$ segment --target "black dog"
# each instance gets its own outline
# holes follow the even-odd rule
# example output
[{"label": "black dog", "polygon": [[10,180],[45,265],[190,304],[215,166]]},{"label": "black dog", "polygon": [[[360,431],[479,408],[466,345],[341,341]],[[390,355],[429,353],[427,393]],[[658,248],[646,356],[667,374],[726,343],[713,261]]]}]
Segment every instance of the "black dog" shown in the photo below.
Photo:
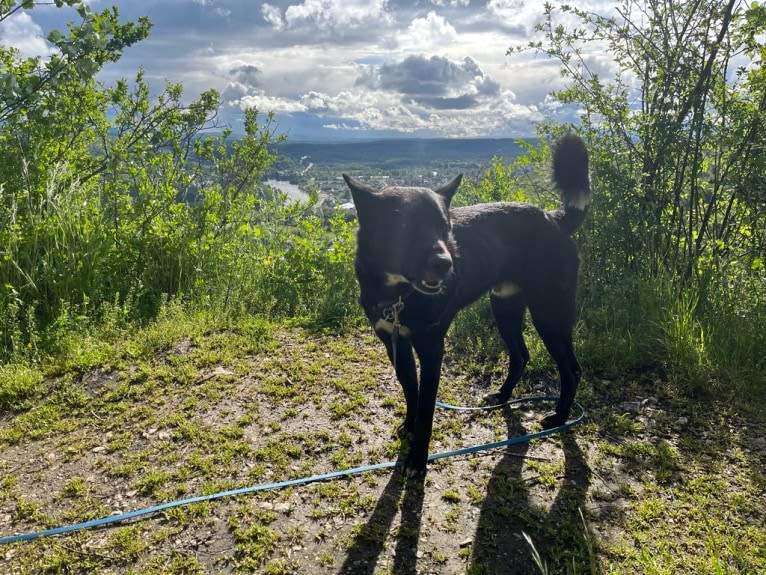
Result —
[{"label": "black dog", "polygon": [[[380,339],[384,342],[407,401],[407,412],[399,431],[414,434],[404,470],[409,476],[422,476],[425,472],[446,333],[456,313],[488,291],[495,320],[510,354],[509,374],[500,389],[490,397],[494,401],[507,402],[530,357],[522,335],[525,308],[529,308],[533,323],[557,365],[560,376],[560,396],[555,411],[541,420],[545,429],[561,425],[567,420],[580,377],[580,368],[573,350],[572,335],[576,312],[575,297],[579,259],[571,234],[583,222],[590,199],[587,150],[581,138],[570,134],[559,141],[553,155],[553,178],[563,197],[564,208],[547,212],[529,205],[514,203],[493,203],[450,209],[450,201],[461,183],[462,175],[438,190],[410,187],[388,187],[378,192],[343,174],[356,206],[359,225],[355,266],[361,292],[360,303]],[[413,347],[420,361],[420,386],[417,376]]]}]

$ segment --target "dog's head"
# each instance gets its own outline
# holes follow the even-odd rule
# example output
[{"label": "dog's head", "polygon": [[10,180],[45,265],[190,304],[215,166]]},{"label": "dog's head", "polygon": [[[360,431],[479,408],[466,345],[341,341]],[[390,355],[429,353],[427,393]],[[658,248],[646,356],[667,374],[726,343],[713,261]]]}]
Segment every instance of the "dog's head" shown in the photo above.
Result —
[{"label": "dog's head", "polygon": [[351,191],[359,222],[357,262],[364,268],[382,277],[389,286],[406,282],[419,292],[429,295],[435,295],[441,292],[447,279],[453,271],[453,243],[449,210],[450,201],[461,183],[462,175],[458,176],[448,184],[436,190],[416,187],[389,187],[376,191],[344,174],[343,176]]}]

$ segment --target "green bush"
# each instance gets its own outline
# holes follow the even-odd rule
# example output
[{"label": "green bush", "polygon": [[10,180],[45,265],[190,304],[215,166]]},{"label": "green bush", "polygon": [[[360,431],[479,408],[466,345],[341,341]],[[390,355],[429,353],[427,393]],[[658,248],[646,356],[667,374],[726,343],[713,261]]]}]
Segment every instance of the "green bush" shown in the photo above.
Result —
[{"label": "green bush", "polygon": [[359,314],[355,301],[356,284],[353,275],[353,226],[338,216],[321,219],[313,198],[305,204],[295,203],[259,183],[275,158],[269,146],[281,140],[272,126],[273,118],[251,110],[245,111],[242,137],[234,139],[230,129],[206,135],[215,124],[221,97],[210,90],[185,104],[182,86],[170,84],[153,98],[141,72],[132,83],[122,80],[108,88],[95,83],[94,76],[106,62],[118,59],[124,48],[148,35],[149,21],[121,24],[116,8],[95,14],[83,1],[72,0],[84,26],[71,28],[69,36],[53,31],[48,40],[66,46],[54,67],[37,59],[24,59],[11,49],[0,48],[5,70],[0,90],[16,85],[20,91],[4,93],[0,130],[0,187],[0,358],[37,359],[58,347],[68,333],[107,333],[96,324],[111,323],[115,334],[132,322],[151,321],[169,301],[223,315],[258,314],[270,317],[301,316],[321,324],[338,325]]}]

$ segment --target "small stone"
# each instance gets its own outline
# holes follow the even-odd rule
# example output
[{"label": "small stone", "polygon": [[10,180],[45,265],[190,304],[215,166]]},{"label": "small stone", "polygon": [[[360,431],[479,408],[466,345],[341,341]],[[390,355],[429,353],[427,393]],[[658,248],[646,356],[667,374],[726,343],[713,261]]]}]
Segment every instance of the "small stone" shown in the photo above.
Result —
[{"label": "small stone", "polygon": [[472,539],[469,538],[462,541],[459,545],[460,548],[464,548],[469,546],[472,545]]},{"label": "small stone", "polygon": [[622,402],[621,407],[622,411],[630,413],[636,413],[640,411],[641,407],[641,402],[635,401]]},{"label": "small stone", "polygon": [[679,425],[687,425],[689,421],[688,417],[679,417],[676,422]]},{"label": "small stone", "polygon": [[92,449],[93,454],[94,453],[101,453],[107,450],[106,446],[98,446]]}]

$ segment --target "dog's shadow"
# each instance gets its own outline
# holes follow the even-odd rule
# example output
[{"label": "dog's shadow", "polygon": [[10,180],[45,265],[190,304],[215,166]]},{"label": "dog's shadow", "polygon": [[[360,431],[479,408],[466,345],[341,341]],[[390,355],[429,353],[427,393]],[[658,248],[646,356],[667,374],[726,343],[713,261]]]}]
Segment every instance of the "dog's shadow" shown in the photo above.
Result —
[{"label": "dog's shadow", "polygon": [[[538,575],[540,570],[533,561],[531,549],[523,534],[527,534],[545,562],[556,572],[556,560],[551,561],[552,554],[558,558],[562,554],[580,554],[586,544],[580,512],[584,507],[590,480],[590,470],[572,432],[564,432],[560,437],[564,454],[564,476],[556,497],[546,514],[544,502],[535,500],[528,488],[523,472],[529,445],[525,443],[510,447],[492,471],[475,533],[468,573],[491,573],[495,575]],[[509,438],[529,433],[522,425],[517,411],[505,407],[504,412]]]},{"label": "dog's shadow", "polygon": [[386,547],[386,540],[397,512],[401,509],[401,517],[391,573],[402,574],[416,574],[417,553],[421,522],[421,514],[424,497],[424,480],[405,479],[400,467],[395,467],[370,517],[355,536],[345,560],[337,574],[342,575],[372,575],[376,570],[380,555]]},{"label": "dog's shadow", "polygon": [[[537,575],[540,571],[533,561],[531,549],[522,534],[526,532],[545,561],[555,565],[556,561],[547,561],[548,553],[559,555],[563,552],[582,557],[585,541],[579,509],[583,509],[590,481],[590,470],[572,431],[560,435],[564,456],[564,476],[557,495],[546,513],[539,511],[544,507],[531,498],[523,473],[529,445],[524,443],[510,447],[492,471],[473,541],[468,573],[491,573],[495,575]],[[368,520],[355,535],[338,575],[371,575],[375,573],[396,515],[401,509],[401,518],[391,572],[398,575],[416,573],[418,543],[420,535],[424,488],[424,481],[406,480],[397,466],[393,471]],[[517,410],[506,407],[504,413],[509,438],[529,433],[522,424]]]}]

